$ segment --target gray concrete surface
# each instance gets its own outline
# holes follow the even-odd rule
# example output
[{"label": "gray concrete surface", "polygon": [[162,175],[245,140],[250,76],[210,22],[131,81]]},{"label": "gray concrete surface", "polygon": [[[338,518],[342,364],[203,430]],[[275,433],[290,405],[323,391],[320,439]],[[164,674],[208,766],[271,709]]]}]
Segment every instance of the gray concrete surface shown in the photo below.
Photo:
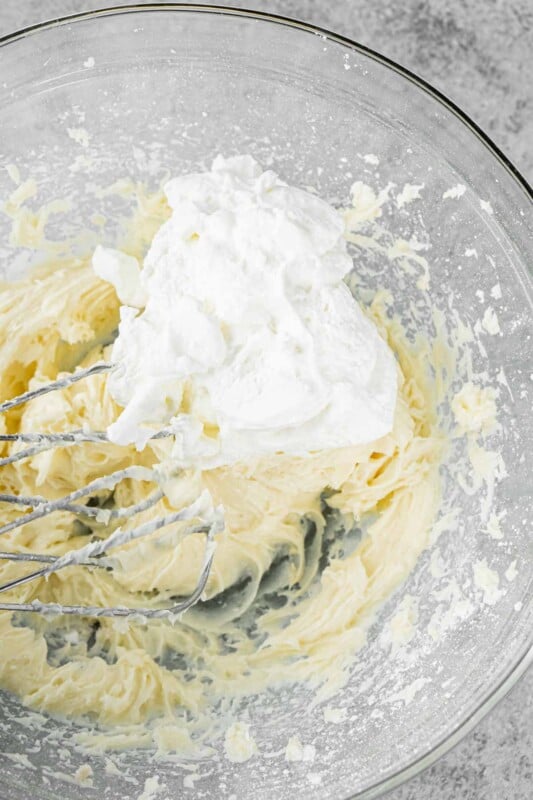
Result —
[{"label": "gray concrete surface", "polygon": [[[228,0],[228,5],[278,13],[322,26],[352,38],[390,57],[420,75],[446,94],[473,118],[511,159],[529,181],[533,181],[533,0],[350,0]],[[501,703],[452,751],[419,776],[388,795],[389,800],[529,800],[533,795],[533,674],[531,670]],[[118,0],[0,0],[0,35],[43,20],[107,5],[123,5]]]}]

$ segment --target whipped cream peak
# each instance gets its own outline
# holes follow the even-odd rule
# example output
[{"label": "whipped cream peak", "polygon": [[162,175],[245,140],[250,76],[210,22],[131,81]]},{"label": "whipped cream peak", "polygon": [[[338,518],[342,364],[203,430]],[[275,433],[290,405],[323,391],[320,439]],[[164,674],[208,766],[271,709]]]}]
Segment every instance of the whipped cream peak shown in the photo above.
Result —
[{"label": "whipped cream peak", "polygon": [[296,455],[372,441],[391,431],[397,392],[397,368],[393,354],[354,299],[342,278],[353,268],[344,237],[344,223],[338,211],[317,196],[283,182],[272,170],[264,172],[252,156],[216,157],[210,171],[171,179],[164,188],[173,215],[156,233],[141,270],[128,255],[105,248],[97,248],[92,265],[99,276],[113,284],[123,305],[112,358],[119,366],[108,378],[111,395],[125,409],[108,431],[112,442],[143,446],[156,429],[170,426],[175,434],[172,457],[178,467],[210,468],[278,452]]}]

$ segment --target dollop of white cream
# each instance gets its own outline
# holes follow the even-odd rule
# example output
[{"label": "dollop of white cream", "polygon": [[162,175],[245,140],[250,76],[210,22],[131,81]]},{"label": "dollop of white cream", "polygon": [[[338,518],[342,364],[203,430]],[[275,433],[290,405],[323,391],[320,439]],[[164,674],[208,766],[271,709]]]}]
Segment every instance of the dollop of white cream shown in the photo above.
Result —
[{"label": "dollop of white cream", "polygon": [[111,440],[120,444],[134,443],[141,449],[157,428],[170,426],[176,436],[172,456],[178,466],[208,468],[277,452],[295,455],[373,441],[392,429],[397,389],[397,366],[391,350],[358,305],[342,278],[352,269],[340,213],[317,196],[285,183],[271,170],[264,172],[251,156],[216,157],[210,172],[187,175],[173,179],[164,188],[173,214],[155,235],[142,269],[121,252],[98,247],[93,260],[95,272],[114,285],[122,303],[119,330],[111,356],[118,366],[108,379],[111,395],[125,409],[108,431]]}]

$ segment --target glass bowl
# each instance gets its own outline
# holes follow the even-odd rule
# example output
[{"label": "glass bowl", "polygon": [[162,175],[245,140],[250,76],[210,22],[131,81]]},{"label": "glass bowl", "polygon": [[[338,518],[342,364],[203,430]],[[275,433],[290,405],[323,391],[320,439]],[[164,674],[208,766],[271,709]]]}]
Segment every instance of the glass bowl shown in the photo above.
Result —
[{"label": "glass bowl", "polygon": [[[432,303],[449,316],[451,299],[461,318],[474,327],[488,298],[497,315],[502,334],[482,337],[482,348],[473,346],[474,369],[501,383],[499,442],[508,475],[495,486],[494,506],[503,513],[501,539],[489,536],[480,517],[479,492],[458,499],[459,525],[455,531],[440,525],[438,570],[430,551],[424,553],[410,578],[382,608],[347,685],[328,705],[346,710],[338,724],[324,722],[324,709],[305,691],[275,693],[264,706],[251,704],[248,712],[262,756],[234,765],[220,756],[198,767],[202,777],[192,782],[180,763],[154,761],[149,752],[126,753],[114,775],[99,756],[86,757],[65,746],[66,723],[39,720],[8,695],[1,695],[0,741],[3,800],[85,797],[138,798],[148,777],[146,797],[265,798],[371,798],[402,782],[445,752],[481,718],[521,675],[531,658],[531,601],[530,521],[532,428],[531,423],[531,280],[528,270],[533,262],[533,231],[530,190],[515,169],[470,120],[428,85],[386,59],[346,39],[306,25],[266,15],[212,7],[164,5],[120,8],[78,15],[19,32],[0,41],[0,166],[16,165],[22,177],[33,177],[38,185],[37,206],[58,197],[70,201],[70,214],[50,218],[49,237],[85,234],[87,248],[98,239],[113,243],[118,222],[99,229],[87,222],[103,209],[113,222],[125,214],[124,202],[112,208],[96,189],[124,176],[156,186],[167,171],[176,174],[206,164],[218,153],[252,152],[264,166],[272,166],[288,181],[311,186],[333,203],[346,203],[353,180],[361,179],[375,186],[424,184],[421,197],[409,214],[387,213],[383,221],[393,233],[408,238],[422,226],[431,245]],[[419,621],[414,637],[396,657],[382,642],[382,631],[407,594],[420,596]],[[12,279],[27,270],[33,255],[9,244],[9,220],[1,218],[1,276]],[[428,634],[433,615],[446,612],[446,593],[455,581],[471,611],[451,620],[440,638]],[[501,576],[501,598],[488,606],[472,577],[472,564],[482,558]],[[287,763],[282,755],[289,736],[296,734],[317,748],[314,762]],[[76,767],[88,762],[94,768],[93,785],[82,789],[71,782]],[[377,264],[375,282],[394,288],[394,271]],[[12,170],[0,170],[0,197],[13,191]],[[457,184],[466,187],[462,197],[442,197]],[[518,573],[512,581],[504,576],[514,560]]]}]

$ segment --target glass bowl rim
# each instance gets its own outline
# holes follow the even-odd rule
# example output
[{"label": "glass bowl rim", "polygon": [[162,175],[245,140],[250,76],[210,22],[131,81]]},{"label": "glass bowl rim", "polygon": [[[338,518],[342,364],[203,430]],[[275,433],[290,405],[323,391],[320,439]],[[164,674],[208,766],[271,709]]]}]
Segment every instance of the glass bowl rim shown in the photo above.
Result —
[{"label": "glass bowl rim", "polygon": [[[284,16],[260,11],[210,4],[170,3],[147,3],[104,7],[90,11],[53,18],[12,32],[0,37],[0,47],[6,46],[26,37],[69,24],[116,15],[165,11],[180,13],[201,13],[212,16],[229,16],[245,18],[263,23],[269,23],[316,35],[346,47],[388,68],[433,98],[450,113],[458,119],[500,163],[533,204],[533,188],[513,163],[470,116],[443,93],[417,74],[378,52],[350,38],[333,32],[319,26]],[[468,713],[444,736],[425,753],[417,756],[408,764],[386,776],[367,788],[349,796],[344,800],[372,800],[398,787],[430,766],[449,751],[481,721],[510,690],[533,662],[533,643],[526,643],[524,650],[502,679],[495,685],[489,685],[476,708]]]}]

